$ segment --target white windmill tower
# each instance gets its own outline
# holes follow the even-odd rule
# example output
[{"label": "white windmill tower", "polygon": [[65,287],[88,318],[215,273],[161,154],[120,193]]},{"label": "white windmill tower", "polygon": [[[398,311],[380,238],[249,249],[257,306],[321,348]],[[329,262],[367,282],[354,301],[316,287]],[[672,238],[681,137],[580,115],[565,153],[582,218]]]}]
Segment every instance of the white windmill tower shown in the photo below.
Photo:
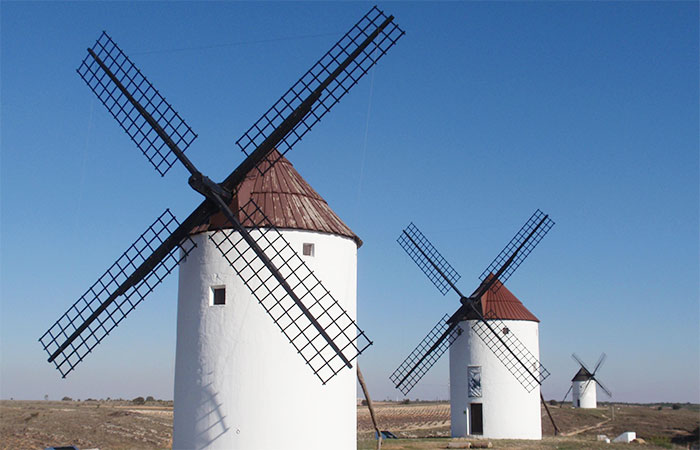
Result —
[{"label": "white windmill tower", "polygon": [[452,316],[445,315],[391,376],[394,385],[406,395],[446,350],[450,347],[450,378],[451,434],[455,437],[474,435],[491,438],[541,439],[540,398],[539,385],[550,374],[539,362],[538,320],[503,284],[555,223],[538,209],[496,258],[481,275],[481,283],[469,297],[464,296],[455,285],[460,276],[412,223],[397,240],[444,296],[450,288],[458,294],[461,305]]},{"label": "white windmill tower", "polygon": [[247,156],[220,184],[203,175],[184,153],[198,136],[104,31],[78,69],[78,73],[162,176],[179,160],[190,174],[188,184],[206,198],[181,224],[167,209],[39,340],[64,378],[180,264],[175,386],[174,448],[278,449],[326,448],[332,438],[335,448],[356,448],[355,359],[371,343],[355,323],[356,251],[360,241],[283,157],[378,61],[404,33],[390,17],[374,6],[235,143]]},{"label": "white windmill tower", "polygon": [[[229,260],[239,257],[221,230],[230,228],[224,216],[220,214],[211,217],[208,223],[197,228],[192,238],[197,246],[180,265],[176,363],[175,368],[174,425],[173,448],[180,449],[208,447],[232,449],[275,448],[307,448],[311,423],[315,442],[338,442],[337,448],[354,448],[356,437],[356,375],[354,370],[343,370],[326,386],[310,375],[304,360],[298,357],[296,349],[278,335],[283,326],[292,326],[285,334],[292,339],[295,333],[312,333],[297,326],[299,319],[281,311],[292,306],[291,301],[279,303],[263,298],[263,310],[243,279],[258,269],[241,262],[241,277]],[[286,260],[281,269],[292,285],[299,281],[310,287],[309,294],[319,296],[311,308],[326,329],[335,320],[341,329],[356,320],[356,257],[361,241],[338,217],[284,157],[272,153],[272,159],[279,159],[272,168],[253,169],[237,190],[230,208],[239,212],[240,222],[256,236],[264,234],[266,240],[283,238],[288,244],[272,262]],[[301,352],[305,355],[315,355],[311,345],[324,345],[318,338]],[[327,288],[338,302],[335,306],[324,298]],[[326,352],[310,364],[319,364],[332,353]],[[267,223],[253,222],[261,212],[268,219]],[[331,376],[330,368],[322,368],[318,377]],[[244,207],[251,200],[260,207],[257,211]],[[321,315],[319,310],[329,306],[337,310]],[[269,226],[279,228],[279,234],[270,233]],[[334,318],[343,308],[348,316]],[[270,322],[266,309],[278,319]],[[234,235],[230,239],[238,244],[241,237]]]},{"label": "white windmill tower", "polygon": [[592,372],[586,366],[578,356],[574,353],[572,357],[581,367],[572,379],[572,384],[562,400],[562,404],[566,399],[569,392],[572,392],[572,403],[575,408],[597,408],[597,389],[598,385],[610,398],[612,394],[595,375],[601,367],[606,358],[606,354],[602,353]]},{"label": "white windmill tower", "polygon": [[[530,390],[524,389],[501,362],[486,342],[478,337],[479,319],[472,314],[459,324],[463,331],[449,348],[451,391],[451,432],[453,436],[482,435],[488,438],[513,439],[541,439],[540,386],[530,385]],[[539,320],[504,286],[500,286],[496,292],[489,290],[481,298],[482,308],[490,312],[487,321],[499,324],[493,330],[502,337],[514,333],[535,360],[539,360]],[[537,370],[536,366],[532,366],[532,370]]]}]

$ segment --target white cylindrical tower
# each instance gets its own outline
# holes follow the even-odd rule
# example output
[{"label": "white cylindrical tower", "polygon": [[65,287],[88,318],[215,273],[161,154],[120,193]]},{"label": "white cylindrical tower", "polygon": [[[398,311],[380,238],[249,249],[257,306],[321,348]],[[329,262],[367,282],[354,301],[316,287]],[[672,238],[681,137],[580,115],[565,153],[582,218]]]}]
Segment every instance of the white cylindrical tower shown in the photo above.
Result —
[{"label": "white cylindrical tower", "polygon": [[[453,437],[474,436],[497,439],[542,439],[539,385],[529,393],[471,327],[476,320],[465,320],[459,323],[463,331],[450,348],[450,379],[451,433]],[[539,342],[538,329],[539,321],[504,285],[494,294],[491,290],[481,298],[484,311],[490,311],[503,322],[497,333],[514,333],[531,354],[539,360]]]},{"label": "white cylindrical tower", "polygon": [[[180,265],[175,375],[173,449],[217,448],[233,450],[326,449],[331,441],[334,448],[352,450],[356,449],[356,371],[345,368],[323,385],[238,276],[208,236],[225,222],[215,215],[208,225],[198,228],[192,236],[197,246]],[[356,316],[356,265],[357,249],[361,242],[299,175],[284,157],[262,176],[256,169],[240,186],[232,206],[237,209],[251,197],[354,321]],[[250,233],[255,237],[259,232],[253,228]]]},{"label": "white cylindrical tower", "polygon": [[579,408],[597,408],[597,386],[595,380],[591,378],[591,374],[585,369],[582,367],[572,380],[572,396],[573,406]]}]

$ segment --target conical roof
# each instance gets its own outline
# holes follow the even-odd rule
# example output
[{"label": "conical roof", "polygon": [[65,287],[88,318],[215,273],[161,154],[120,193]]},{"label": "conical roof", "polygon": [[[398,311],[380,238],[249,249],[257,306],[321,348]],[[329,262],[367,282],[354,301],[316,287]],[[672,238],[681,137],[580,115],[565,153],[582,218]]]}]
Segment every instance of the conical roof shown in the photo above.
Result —
[{"label": "conical roof", "polygon": [[[314,231],[350,237],[356,242],[358,247],[362,245],[362,241],[331,209],[325,200],[306,182],[287,159],[275,149],[270,154],[248,173],[246,177],[234,190],[234,196],[230,204],[231,210],[238,215],[238,219],[243,226],[250,228],[272,226],[282,229],[290,229]],[[216,213],[210,217],[209,221],[192,230],[193,234],[204,231],[231,228],[222,213]],[[248,203],[252,199],[266,217],[267,221],[254,214],[255,206]],[[270,167],[270,161],[278,160]]]},{"label": "conical roof", "polygon": [[[539,322],[539,319],[533,314],[516,298],[514,294],[507,289],[498,279],[487,292],[481,296],[481,300],[482,314],[488,319],[515,320],[519,320]],[[472,314],[466,317],[472,319],[477,318]],[[494,275],[490,275],[486,278],[488,279]]]},{"label": "conical roof", "polygon": [[577,381],[586,381],[591,379],[592,378],[592,374],[586,369],[582,367],[581,367],[572,380],[571,379],[572,382]]}]

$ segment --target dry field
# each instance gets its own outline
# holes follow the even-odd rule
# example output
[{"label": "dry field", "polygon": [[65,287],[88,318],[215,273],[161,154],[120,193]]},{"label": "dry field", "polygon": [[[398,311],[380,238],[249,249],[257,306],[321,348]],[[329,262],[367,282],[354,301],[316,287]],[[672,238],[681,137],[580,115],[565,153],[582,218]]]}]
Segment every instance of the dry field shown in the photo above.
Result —
[{"label": "dry field", "polygon": [[[625,431],[635,431],[638,437],[646,440],[645,449],[668,448],[686,448],[698,442],[698,427],[700,423],[700,411],[696,405],[675,410],[667,406],[658,411],[658,406],[626,405],[615,405],[614,420],[609,406],[591,410],[574,409],[569,406],[562,407],[550,406],[550,410],[561,432],[556,438],[551,423],[542,407],[543,440],[534,442],[510,440],[491,441],[494,448],[543,449],[585,449],[630,447],[626,444],[609,445],[596,442],[597,434],[604,434],[612,439]],[[378,402],[375,406],[380,428],[389,430],[401,440],[386,440],[383,449],[428,450],[445,448],[449,442],[450,410],[448,403],[420,403],[404,405],[393,403]],[[360,408],[358,412],[358,449],[375,449],[371,420],[366,408]]]},{"label": "dry field", "polygon": [[[129,402],[107,401],[60,402],[38,401],[0,401],[0,449],[41,449],[50,445],[75,445],[81,449],[154,449],[169,448],[171,442],[172,406],[164,402],[149,402],[145,405],[134,405]],[[610,408],[601,408],[594,410],[575,410],[568,407],[550,407],[562,432],[561,436],[554,437],[551,425],[543,410],[543,424],[544,440],[535,442],[521,441],[492,441],[494,448],[556,449],[631,448],[624,444],[610,445],[600,444],[595,441],[596,434],[605,434],[612,438],[625,431],[634,431],[647,442],[644,449],[673,448],[686,448],[698,439],[698,428],[700,413],[697,406],[675,410],[668,407],[658,410],[656,406],[617,405],[613,421]],[[390,430],[402,439],[384,441],[383,450],[421,450],[444,449],[449,442],[449,403],[427,403],[401,404],[380,402],[375,405],[381,429]],[[358,448],[363,450],[376,448],[369,416],[366,407],[358,407]]]},{"label": "dry field", "polygon": [[172,420],[172,407],[165,404],[133,405],[128,402],[108,401],[86,401],[80,402],[66,401],[46,402],[36,401],[0,401],[0,449],[42,449],[51,445],[74,445],[81,449],[99,448],[100,450],[111,449],[160,449],[169,448],[171,444]]}]

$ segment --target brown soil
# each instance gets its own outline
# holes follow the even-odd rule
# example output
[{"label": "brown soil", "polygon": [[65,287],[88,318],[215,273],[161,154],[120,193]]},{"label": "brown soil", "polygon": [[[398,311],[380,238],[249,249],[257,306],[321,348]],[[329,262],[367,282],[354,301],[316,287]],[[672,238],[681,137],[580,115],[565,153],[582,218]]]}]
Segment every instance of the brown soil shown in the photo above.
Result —
[{"label": "brown soil", "polygon": [[[657,406],[626,405],[615,405],[614,420],[609,406],[595,409],[574,409],[567,405],[561,407],[549,405],[550,410],[561,432],[560,436],[554,436],[554,430],[545,410],[541,409],[544,440],[533,442],[529,441],[501,440],[492,442],[494,448],[548,449],[561,448],[607,448],[611,446],[596,441],[597,434],[606,434],[611,440],[625,431],[635,431],[638,437],[646,441],[644,449],[667,448],[685,448],[698,441],[698,427],[700,423],[700,412],[696,406],[674,410],[667,406],[659,411]],[[447,438],[450,434],[449,403],[422,403],[403,405],[393,403],[377,402],[375,406],[380,429],[392,431],[398,438],[423,438],[409,441],[403,439],[386,441],[382,448],[387,450],[400,449],[419,449],[423,450],[445,448],[451,439]],[[373,428],[366,407],[358,407],[358,440],[360,449],[375,448]]]},{"label": "brown soil", "polygon": [[[117,449],[153,449],[170,448],[172,428],[172,406],[166,402],[142,405],[113,401],[56,402],[40,401],[0,401],[0,449],[42,449],[49,446],[74,445],[82,449],[98,448],[102,450]],[[605,434],[612,439],[624,431],[635,431],[639,437],[646,441],[645,449],[670,448],[685,448],[698,441],[698,426],[700,422],[700,413],[697,407],[674,410],[668,407],[659,410],[656,406],[617,405],[613,421],[609,407],[587,410],[576,410],[569,407],[549,407],[563,435],[554,437],[551,423],[542,408],[543,441],[529,441],[501,440],[492,442],[494,448],[549,449],[562,448],[575,449],[619,448],[625,445],[605,445],[596,441],[596,435]],[[375,405],[381,429],[392,432],[402,439],[384,441],[383,450],[414,450],[444,449],[451,440],[449,436],[449,403],[417,403],[405,405],[378,401]],[[367,408],[358,406],[358,449],[375,449],[372,427]]]},{"label": "brown soil", "polygon": [[49,446],[74,445],[81,449],[98,448],[102,450],[109,449],[148,449],[171,448],[172,408],[165,406],[130,406],[124,402],[76,402],[64,401],[58,402],[0,401],[0,449],[42,449]]}]

